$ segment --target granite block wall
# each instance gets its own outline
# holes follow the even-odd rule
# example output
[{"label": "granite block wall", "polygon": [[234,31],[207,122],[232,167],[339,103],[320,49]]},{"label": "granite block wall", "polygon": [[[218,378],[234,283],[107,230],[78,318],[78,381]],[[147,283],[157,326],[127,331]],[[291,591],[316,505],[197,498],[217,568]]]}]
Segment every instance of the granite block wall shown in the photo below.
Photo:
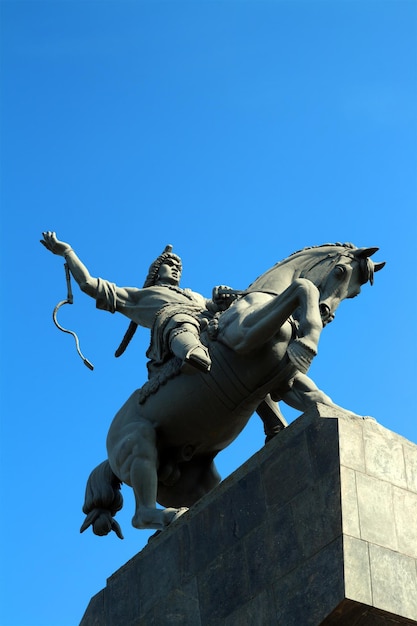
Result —
[{"label": "granite block wall", "polygon": [[318,405],[294,422],[169,528],[150,542],[141,552],[108,579],[106,587],[92,598],[80,626],[222,626],[312,626],[417,625],[417,446],[370,420],[351,419],[344,413]]}]

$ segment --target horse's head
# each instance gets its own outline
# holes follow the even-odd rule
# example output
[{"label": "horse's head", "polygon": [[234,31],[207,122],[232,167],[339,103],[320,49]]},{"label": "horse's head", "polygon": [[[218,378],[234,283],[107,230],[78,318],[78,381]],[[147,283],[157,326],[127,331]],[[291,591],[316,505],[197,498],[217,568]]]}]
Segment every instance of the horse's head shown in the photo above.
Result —
[{"label": "horse's head", "polygon": [[334,319],[336,309],[342,300],[356,297],[360,293],[362,285],[368,283],[373,284],[374,273],[384,267],[385,262],[374,263],[370,258],[379,248],[357,248],[344,246],[343,248],[335,247],[334,252],[330,252],[322,261],[305,272],[304,276],[314,282],[320,291],[320,311],[324,326]]},{"label": "horse's head", "polygon": [[263,291],[278,295],[296,278],[306,278],[316,285],[320,293],[320,310],[324,326],[333,320],[337,308],[342,300],[354,297],[360,293],[360,286],[368,282],[373,283],[374,273],[384,267],[384,262],[374,263],[370,258],[379,248],[358,248],[350,243],[336,243],[309,247],[299,250],[274,266],[254,281],[249,287],[248,291]]}]

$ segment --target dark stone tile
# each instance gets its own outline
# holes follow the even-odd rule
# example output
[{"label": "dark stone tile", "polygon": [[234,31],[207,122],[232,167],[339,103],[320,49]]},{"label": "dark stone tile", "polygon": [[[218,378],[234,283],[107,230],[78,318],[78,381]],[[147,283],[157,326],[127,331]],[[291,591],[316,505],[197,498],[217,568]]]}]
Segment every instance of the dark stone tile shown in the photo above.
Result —
[{"label": "dark stone tile", "polygon": [[189,567],[194,571],[199,571],[205,568],[219,552],[227,550],[234,545],[255,527],[261,523],[266,513],[266,507],[262,481],[259,468],[256,468],[219,495],[215,506],[208,507],[202,510],[190,520],[188,527],[189,537]]},{"label": "dark stone tile", "polygon": [[220,551],[220,545],[223,545],[223,540],[219,533],[219,529],[222,523],[222,517],[224,517],[224,511],[219,509],[216,505],[216,507],[211,507],[200,512],[190,520],[188,527],[190,545],[189,552],[190,565],[189,566],[192,571],[198,572],[205,569],[213,559],[217,557]]},{"label": "dark stone tile", "polygon": [[287,505],[273,511],[264,522],[244,539],[249,582],[249,590],[251,595],[256,595],[271,585],[273,581],[283,576],[293,569],[301,562],[302,556],[298,543],[291,506]]},{"label": "dark stone tile", "polygon": [[201,626],[198,593],[196,580],[192,579],[189,583],[181,586],[181,588],[174,589],[167,597],[161,598],[154,608],[154,616],[155,624],[159,626]]},{"label": "dark stone tile", "polygon": [[328,418],[315,421],[306,428],[306,435],[311,462],[315,478],[319,479],[328,473],[333,471],[339,467],[340,461],[339,443],[338,420]]},{"label": "dark stone tile", "polygon": [[156,538],[152,550],[142,564],[142,571],[146,572],[149,579],[149,583],[152,593],[158,597],[164,597],[169,594],[173,587],[179,586],[191,576],[189,552],[190,548],[190,541],[187,526],[183,524],[169,530],[169,534],[165,537]]},{"label": "dark stone tile", "polygon": [[266,590],[255,597],[251,599],[222,622],[224,626],[277,626],[275,610],[272,593],[270,590]]},{"label": "dark stone tile", "polygon": [[[117,626],[122,623],[128,624],[127,618],[135,615],[140,618],[151,610],[161,597],[165,597],[172,590],[173,586],[181,584],[182,579],[181,574],[184,559],[181,550],[183,532],[176,532],[182,529],[176,529],[175,533],[170,531],[165,537],[157,538],[139,554],[109,578],[106,590],[105,603],[107,620],[106,625],[111,624]],[[110,618],[116,620],[111,623]]]},{"label": "dark stone tile", "polygon": [[113,575],[109,581],[105,592],[104,605],[105,620],[103,623],[107,626],[120,626],[120,624],[129,624],[133,616],[141,614],[141,600],[142,592],[139,578],[134,573],[135,568],[126,566]]},{"label": "dark stone tile", "polygon": [[340,492],[340,476],[338,471],[334,471],[295,497],[291,503],[298,542],[303,558],[308,558],[317,552],[323,547],[331,542],[342,533],[342,522]]},{"label": "dark stone tile", "polygon": [[265,516],[266,510],[265,497],[259,467],[240,479],[234,487],[223,494],[219,501],[219,506],[225,514],[220,517],[220,532],[222,536],[224,547],[227,547],[243,537],[255,527],[261,523]]},{"label": "dark stone tile", "polygon": [[104,599],[105,589],[100,592],[92,597],[81,621],[79,626],[101,626],[105,623],[104,604]]},{"label": "dark stone tile", "polygon": [[[162,626],[160,623],[156,622],[153,608],[147,612],[143,615],[134,617],[130,623],[121,625],[122,626]],[[104,622],[102,626],[108,626]]]},{"label": "dark stone tile", "polygon": [[344,598],[342,537],[340,537],[326,547],[322,551],[300,565],[288,575],[278,580],[274,585],[274,590],[277,619],[277,624],[284,626],[317,626]]},{"label": "dark stone tile", "polygon": [[199,573],[197,577],[201,618],[201,623],[207,625],[226,618],[230,614],[247,601],[249,594],[249,588],[246,562],[242,542],[240,542],[226,552],[221,553],[216,559],[212,561],[207,569]]},{"label": "dark stone tile", "polygon": [[262,465],[262,477],[264,485],[266,502],[268,506],[273,506],[277,505],[282,506],[288,502],[304,489],[308,486],[313,484],[314,480],[313,474],[305,433],[301,432],[291,439],[289,439],[285,448],[278,450],[276,458],[269,457]]}]

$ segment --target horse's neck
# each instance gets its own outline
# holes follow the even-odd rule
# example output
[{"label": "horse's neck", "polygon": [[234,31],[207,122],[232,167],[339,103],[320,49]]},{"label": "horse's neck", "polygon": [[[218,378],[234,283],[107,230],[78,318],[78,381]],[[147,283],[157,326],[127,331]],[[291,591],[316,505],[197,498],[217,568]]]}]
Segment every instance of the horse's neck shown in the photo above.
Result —
[{"label": "horse's neck", "polygon": [[291,284],[295,279],[299,277],[302,270],[299,266],[299,264],[288,262],[282,262],[273,267],[254,281],[249,287],[248,291],[264,291],[279,294]]},{"label": "horse's neck", "polygon": [[254,281],[250,286],[248,291],[265,291],[279,294],[290,285],[293,281],[301,276],[306,277],[319,287],[324,277],[329,271],[333,265],[338,254],[338,249],[335,247],[330,250],[328,248],[306,252],[298,253],[277,264]]}]

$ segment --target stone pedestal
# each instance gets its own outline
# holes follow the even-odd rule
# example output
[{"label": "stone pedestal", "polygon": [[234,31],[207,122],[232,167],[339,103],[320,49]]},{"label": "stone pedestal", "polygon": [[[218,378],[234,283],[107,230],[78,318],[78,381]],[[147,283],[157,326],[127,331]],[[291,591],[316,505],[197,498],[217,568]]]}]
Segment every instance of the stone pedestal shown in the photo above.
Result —
[{"label": "stone pedestal", "polygon": [[81,622],[81,626],[250,626],[331,626],[335,624],[348,626],[417,625],[417,446],[370,420],[352,419],[323,405],[319,406],[299,418],[164,532],[110,578],[105,589],[93,597]]}]

